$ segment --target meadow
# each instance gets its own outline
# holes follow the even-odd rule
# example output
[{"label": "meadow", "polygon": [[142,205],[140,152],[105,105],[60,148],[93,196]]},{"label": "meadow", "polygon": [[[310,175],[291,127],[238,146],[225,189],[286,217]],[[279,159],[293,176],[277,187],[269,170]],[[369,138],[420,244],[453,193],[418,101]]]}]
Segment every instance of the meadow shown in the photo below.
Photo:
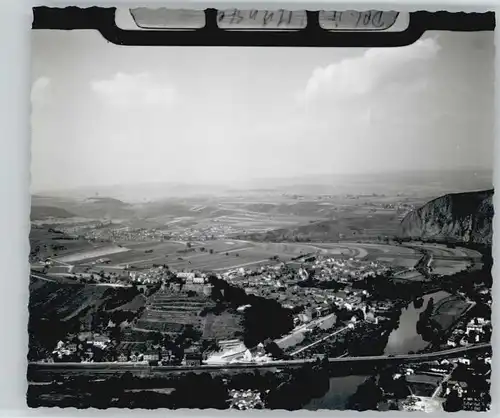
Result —
[{"label": "meadow", "polygon": [[471,307],[471,303],[466,301],[458,296],[450,296],[443,299],[437,303],[435,307],[432,315],[432,319],[439,325],[441,329],[446,330],[450,327]]},{"label": "meadow", "polygon": [[[167,265],[171,268],[185,270],[219,271],[242,267],[250,268],[269,263],[271,259],[276,257],[281,261],[288,262],[304,254],[320,254],[335,257],[361,259],[382,262],[397,267],[407,269],[413,267],[422,256],[421,250],[425,249],[435,254],[432,266],[434,274],[449,275],[466,269],[477,256],[469,250],[458,248],[451,249],[433,244],[412,244],[408,246],[379,243],[341,242],[296,243],[284,242],[257,242],[229,239],[185,242],[179,241],[149,242],[123,242],[110,245],[99,244],[89,250],[87,245],[73,243],[74,251],[66,250],[56,260],[67,263],[72,263],[78,267],[93,266],[102,256],[108,260],[107,264],[96,264],[95,267],[107,270],[130,268],[145,269],[157,265]],[[413,273],[407,273],[404,279],[415,280]]]}]

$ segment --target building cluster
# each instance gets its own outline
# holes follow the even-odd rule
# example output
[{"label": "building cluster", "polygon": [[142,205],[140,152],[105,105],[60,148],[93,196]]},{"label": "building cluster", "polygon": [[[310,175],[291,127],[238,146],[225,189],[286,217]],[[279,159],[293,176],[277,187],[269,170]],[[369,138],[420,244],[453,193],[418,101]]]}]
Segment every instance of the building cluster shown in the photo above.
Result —
[{"label": "building cluster", "polygon": [[137,285],[157,284],[162,282],[170,277],[171,277],[172,272],[164,266],[159,266],[137,271],[127,271],[126,274],[128,275],[130,282],[131,282]]},{"label": "building cluster", "polygon": [[90,241],[100,241],[123,242],[148,242],[161,241],[170,237],[165,231],[155,229],[135,228],[124,226],[126,227],[112,228],[95,228],[84,232],[83,237]]},{"label": "building cluster", "polygon": [[183,351],[175,350],[166,347],[161,344],[144,344],[143,348],[129,349],[119,349],[108,336],[89,332],[84,332],[75,337],[69,337],[58,342],[51,355],[44,361],[55,362],[77,362],[81,363],[94,362],[117,362],[140,363],[147,362],[162,365],[179,365],[196,366],[202,364],[203,358],[200,347],[194,344],[189,348]]},{"label": "building cluster", "polygon": [[446,342],[448,347],[466,346],[470,344],[489,342],[491,338],[491,321],[481,317],[471,318],[468,322],[463,321],[459,322]]},{"label": "building cluster", "polygon": [[129,283],[136,285],[139,289],[143,288],[145,289],[149,286],[160,285],[161,290],[169,290],[174,292],[178,292],[182,291],[186,292],[190,291],[208,296],[211,294],[212,285],[208,282],[208,278],[207,274],[199,271],[178,271],[169,269],[165,266],[157,266],[146,270],[136,271],[131,271],[127,272],[129,279]]},{"label": "building cluster", "polygon": [[[406,383],[409,387],[411,394],[400,403],[400,410],[411,411],[435,412],[440,410],[444,407],[445,411],[456,411],[460,410],[471,411],[484,411],[488,410],[491,399],[489,395],[491,368],[491,355],[481,355],[474,359],[475,364],[471,365],[471,359],[466,357],[438,360],[428,363],[420,363],[402,367],[400,373],[393,375],[394,380],[405,374]],[[422,384],[428,384],[432,389],[423,396],[418,396],[413,392],[419,392],[418,387]],[[435,377],[441,378],[436,382]]]},{"label": "building cluster", "polygon": [[99,221],[101,220],[90,221],[86,220],[85,222],[81,223],[73,223],[67,226],[59,226],[57,230],[61,232],[67,236],[83,236],[90,231],[94,230],[98,230],[104,228],[112,227],[120,224],[118,224],[112,221]]},{"label": "building cluster", "polygon": [[194,367],[199,366],[202,362],[202,355],[200,351],[195,348],[185,350],[183,354],[179,352],[158,345],[138,351],[123,351],[118,354],[117,361],[120,362],[139,363],[146,362],[161,365],[185,365]]},{"label": "building cluster", "polygon": [[65,340],[60,340],[57,344],[52,353],[51,360],[63,362],[65,361],[76,362],[87,362],[102,361],[107,359],[106,351],[110,345],[111,340],[107,336],[93,333],[82,333],[75,338],[69,338]]},{"label": "building cluster", "polygon": [[441,396],[454,406],[458,410],[481,412],[487,411],[490,407],[491,401],[490,391],[491,387],[491,355],[481,356],[474,359],[474,364],[471,366],[471,360],[464,358],[453,360],[456,365],[460,364],[462,368],[461,373],[453,373],[449,379],[443,383],[443,392]]},{"label": "building cluster", "polygon": [[[247,294],[251,294],[278,301],[283,307],[299,311],[295,316],[294,321],[296,325],[304,324],[338,310],[355,311],[361,310],[368,321],[378,322],[379,318],[393,307],[386,302],[368,302],[370,296],[367,291],[353,288],[352,283],[358,280],[383,274],[387,271],[387,267],[380,263],[375,262],[350,259],[344,260],[337,260],[330,258],[323,258],[309,257],[307,263],[302,265],[297,271],[291,270],[289,266],[284,263],[276,263],[251,270],[241,268],[228,271],[221,276],[231,284],[243,288]],[[336,282],[336,286],[311,287],[301,286],[300,283],[309,279],[312,275],[318,281],[327,284],[331,281]]]},{"label": "building cluster", "polygon": [[238,231],[231,226],[223,223],[219,223],[217,219],[214,219],[209,226],[199,226],[191,228],[181,228],[183,229],[169,231],[169,235],[171,239],[185,241],[204,241],[220,239],[224,239]]},{"label": "building cluster", "polygon": [[[354,281],[387,274],[392,270],[386,265],[376,261],[370,261],[351,258],[347,259],[338,259],[327,257],[313,257],[314,259],[308,267],[308,275],[313,274],[314,279],[321,281],[331,281],[332,279],[340,283],[348,284]],[[300,275],[305,279],[304,272]]]},{"label": "building cluster", "polygon": [[253,409],[260,409],[264,408],[264,403],[262,399],[262,395],[260,391],[256,390],[248,389],[244,390],[238,390],[234,389],[229,391],[229,399],[230,409],[244,410]]},{"label": "building cluster", "polygon": [[265,347],[272,342],[270,340],[260,343],[255,347],[248,349],[243,342],[237,339],[233,340],[219,341],[218,344],[220,348],[219,351],[210,353],[207,357],[205,361],[208,364],[222,364],[245,363],[263,363],[271,361],[272,359]]},{"label": "building cluster", "polygon": [[[137,286],[139,289],[157,285],[179,291],[181,288],[186,291],[189,290],[203,292],[203,285],[207,285],[207,274],[198,271],[190,272],[172,270],[164,265],[157,265],[150,268],[138,270],[103,270],[92,272],[90,268],[86,268],[83,272],[78,270],[71,272],[67,272],[65,267],[66,273],[73,274],[74,278],[82,282],[106,284],[121,286]],[[178,281],[172,282],[171,279],[177,277]]]}]

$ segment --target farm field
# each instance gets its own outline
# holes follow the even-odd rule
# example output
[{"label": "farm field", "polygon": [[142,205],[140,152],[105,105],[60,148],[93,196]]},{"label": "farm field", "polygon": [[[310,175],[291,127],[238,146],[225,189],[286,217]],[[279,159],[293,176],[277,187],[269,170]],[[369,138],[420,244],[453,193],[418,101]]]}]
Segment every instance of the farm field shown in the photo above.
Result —
[{"label": "farm field", "polygon": [[32,251],[36,249],[40,255],[41,258],[45,258],[55,256],[62,256],[80,251],[85,251],[94,249],[95,245],[83,239],[72,240],[64,239],[60,234],[50,231],[46,228],[32,228],[30,232],[30,245]]},{"label": "farm field", "polygon": [[241,336],[243,332],[242,316],[230,313],[231,312],[223,312],[216,315],[212,313],[207,314],[204,321],[203,338],[208,339],[214,338],[220,340],[236,338]]},{"label": "farm field", "polygon": [[400,273],[395,276],[395,279],[401,280],[418,281],[425,281],[426,279],[422,274],[417,271],[405,271],[407,272]]},{"label": "farm field", "polygon": [[[213,300],[205,296],[189,296],[184,293],[161,291],[154,295],[143,313],[133,327],[136,333],[156,331],[173,334],[178,334],[188,325],[193,326],[201,332],[204,338],[215,338],[220,339],[233,338],[243,332],[241,321],[242,316],[225,311],[218,314],[208,313],[205,315],[199,315],[203,310],[214,306]],[[132,342],[137,338],[132,335],[127,339]]]},{"label": "farm field", "polygon": [[441,275],[452,275],[465,270],[472,264],[468,260],[461,261],[457,261],[437,260],[432,263],[432,270],[434,274]]},{"label": "farm field", "polygon": [[441,329],[445,330],[452,326],[455,321],[471,306],[471,303],[466,301],[459,297],[455,296],[450,296],[439,301],[434,308],[432,318],[441,328]]},{"label": "farm field", "polygon": [[306,224],[312,221],[317,221],[318,217],[312,217],[285,215],[279,215],[273,214],[269,215],[264,213],[249,212],[243,212],[240,214],[230,215],[226,215],[211,219],[208,222],[200,223],[200,226],[208,226],[219,223],[231,227],[234,233],[244,233],[259,232],[282,228],[292,227],[296,225]]},{"label": "farm field", "polygon": [[[166,247],[161,244],[156,244],[152,253],[145,254],[143,245],[140,251],[132,250],[126,253],[110,255],[111,265],[118,266],[126,264],[139,268],[150,266],[154,264],[166,264],[173,268],[180,269],[184,268],[208,270],[218,270],[268,262],[270,257],[277,256],[283,261],[288,261],[303,254],[314,253],[330,254],[334,256],[376,260],[380,257],[386,259],[391,246],[384,246],[380,248],[376,245],[368,245],[348,243],[344,244],[323,244],[319,245],[313,244],[289,243],[257,243],[245,241],[208,241],[203,243],[204,252],[200,250],[202,246],[198,244],[194,245],[189,252],[185,252],[186,246],[182,244]],[[391,254],[394,264],[399,265],[401,259],[401,265],[413,265],[421,255],[414,250],[406,248],[392,247],[393,254]]]},{"label": "farm field", "polygon": [[[241,267],[251,268],[269,262],[270,258],[277,256],[281,260],[287,262],[304,254],[319,254],[342,258],[352,258],[383,262],[396,267],[412,268],[421,257],[424,249],[432,253],[433,257],[432,267],[434,273],[442,275],[451,275],[468,267],[472,260],[477,261],[480,255],[471,250],[460,248],[448,248],[443,245],[413,243],[402,245],[394,245],[382,243],[363,243],[346,241],[338,243],[325,242],[311,243],[269,242],[255,242],[243,240],[221,239],[222,240],[193,241],[189,243],[181,241],[147,242],[121,242],[117,245],[101,244],[87,247],[83,250],[84,244],[72,242],[74,251],[66,250],[64,254],[54,258],[59,262],[75,264],[77,271],[86,266],[91,266],[93,261],[103,257],[109,260],[108,264],[96,267],[111,271],[128,267],[141,268],[149,268],[156,264],[165,264],[172,268],[180,270],[186,269],[190,270],[219,271]],[[412,273],[407,273],[404,279],[415,280]]]},{"label": "farm field", "polygon": [[417,249],[421,248],[426,250],[430,252],[434,257],[458,257],[480,259],[482,255],[477,251],[467,248],[460,247],[452,248],[446,246],[442,244],[426,243],[412,243],[407,246]]},{"label": "farm field", "polygon": [[130,250],[127,248],[112,245],[108,246],[104,246],[90,250],[74,253],[62,256],[56,257],[54,259],[60,262],[67,263],[72,263],[102,257],[125,252]]}]

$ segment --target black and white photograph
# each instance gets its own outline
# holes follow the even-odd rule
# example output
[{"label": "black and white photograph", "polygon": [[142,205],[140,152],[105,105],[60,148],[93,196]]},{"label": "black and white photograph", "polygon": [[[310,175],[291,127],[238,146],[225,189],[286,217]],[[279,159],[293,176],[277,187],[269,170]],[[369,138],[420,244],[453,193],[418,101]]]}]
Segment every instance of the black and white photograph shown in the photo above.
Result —
[{"label": "black and white photograph", "polygon": [[[31,207],[27,395],[29,407],[177,409],[414,411],[437,412],[490,410],[491,344],[495,48],[493,31],[427,31],[411,45],[396,47],[272,47],[132,46],[111,44],[97,30],[32,30],[31,151]],[[287,24],[302,24],[291,16]]]}]

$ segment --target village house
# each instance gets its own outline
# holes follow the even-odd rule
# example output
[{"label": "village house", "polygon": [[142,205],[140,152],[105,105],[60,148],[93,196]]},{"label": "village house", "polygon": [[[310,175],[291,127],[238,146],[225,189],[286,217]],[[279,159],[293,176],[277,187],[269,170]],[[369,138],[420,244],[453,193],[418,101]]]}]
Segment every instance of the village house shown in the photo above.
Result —
[{"label": "village house", "polygon": [[186,350],[185,351],[185,358],[184,356],[186,366],[188,366],[192,367],[201,365],[202,361],[202,356],[200,352],[198,350],[194,349],[188,349]]},{"label": "village house", "polygon": [[467,383],[463,382],[453,381],[449,380],[445,385],[446,387],[445,394],[448,395],[453,391],[457,391],[458,397],[462,398],[467,388]]},{"label": "village house", "polygon": [[160,351],[160,359],[162,362],[169,363],[172,361],[174,356],[172,350],[168,350],[164,349]]},{"label": "village house", "polygon": [[126,362],[128,361],[128,357],[127,354],[123,353],[120,353],[118,356],[117,361],[120,362]]},{"label": "village house", "polygon": [[150,361],[152,362],[161,360],[160,359],[160,355],[159,350],[151,349],[153,350],[148,350],[144,353],[143,358],[144,361]]},{"label": "village house", "polygon": [[466,411],[473,411],[477,412],[486,411],[487,403],[481,398],[473,396],[467,394],[463,398],[463,409]]},{"label": "village house", "polygon": [[72,354],[76,352],[77,350],[77,344],[75,343],[69,343],[67,346],[67,350]]}]

